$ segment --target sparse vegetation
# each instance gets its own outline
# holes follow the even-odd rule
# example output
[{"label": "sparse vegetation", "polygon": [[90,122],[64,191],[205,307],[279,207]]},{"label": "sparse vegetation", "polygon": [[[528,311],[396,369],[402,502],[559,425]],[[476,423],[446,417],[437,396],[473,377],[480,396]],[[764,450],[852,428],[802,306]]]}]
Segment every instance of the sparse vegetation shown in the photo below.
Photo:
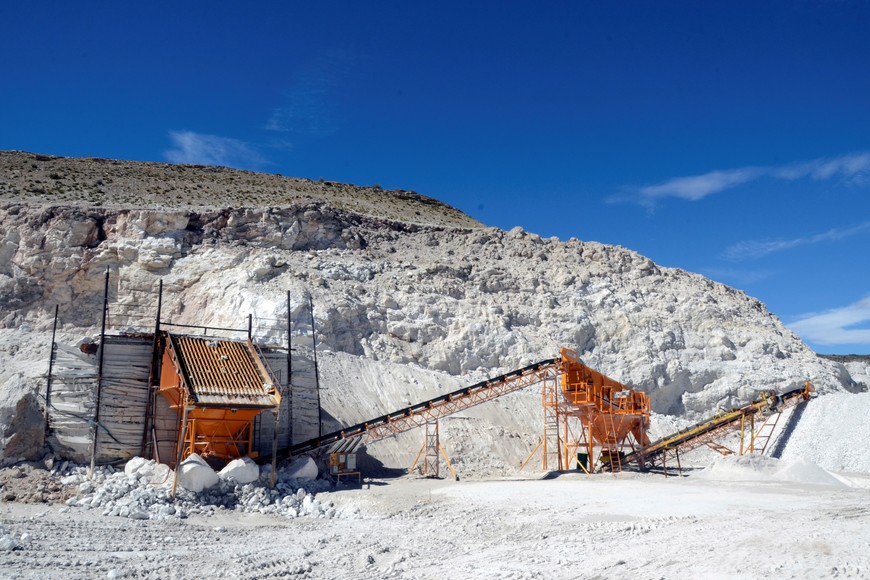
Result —
[{"label": "sparse vegetation", "polygon": [[[407,221],[410,213],[417,223],[441,226],[467,228],[482,227],[479,223],[461,212],[434,199],[404,190],[384,190],[379,183],[371,187],[362,187],[320,179],[316,181],[273,174],[262,174],[220,167],[147,163],[89,158],[67,158],[12,151],[0,152],[0,203],[32,202],[41,203],[56,203],[60,201],[72,205],[102,205],[108,207],[141,208],[157,207],[181,210],[206,207],[223,208],[230,206],[262,208],[269,207],[284,207],[320,200],[335,208],[381,219]],[[52,183],[48,200],[45,183]]]}]

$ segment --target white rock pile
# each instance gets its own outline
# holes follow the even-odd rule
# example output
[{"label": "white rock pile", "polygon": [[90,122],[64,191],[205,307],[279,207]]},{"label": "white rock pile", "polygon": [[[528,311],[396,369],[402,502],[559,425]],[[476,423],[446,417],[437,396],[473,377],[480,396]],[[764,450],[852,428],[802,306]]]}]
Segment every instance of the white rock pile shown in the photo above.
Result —
[{"label": "white rock pile", "polygon": [[182,463],[176,495],[172,498],[172,484],[175,474],[168,466],[139,457],[131,459],[122,470],[109,466],[97,467],[90,478],[85,466],[74,466],[60,481],[66,486],[76,486],[78,495],[69,499],[63,509],[98,510],[102,515],[144,520],[182,519],[195,514],[208,516],[225,511],[268,514],[293,518],[301,517],[330,518],[352,515],[341,512],[329,501],[321,501],[315,494],[332,488],[331,482],[316,479],[318,469],[311,458],[301,458],[278,468],[275,485],[271,488],[271,465],[260,467],[249,459],[235,460],[217,474],[201,457],[192,456]]}]

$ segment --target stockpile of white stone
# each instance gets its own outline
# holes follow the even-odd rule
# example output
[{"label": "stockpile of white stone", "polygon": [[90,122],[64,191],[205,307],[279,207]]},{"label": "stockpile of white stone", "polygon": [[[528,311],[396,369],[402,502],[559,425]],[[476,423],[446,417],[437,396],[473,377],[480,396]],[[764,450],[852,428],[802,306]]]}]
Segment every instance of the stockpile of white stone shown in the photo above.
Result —
[{"label": "stockpile of white stone", "polygon": [[321,501],[314,494],[331,488],[331,482],[317,479],[318,469],[311,458],[302,458],[278,469],[273,488],[270,464],[262,467],[247,458],[232,461],[221,472],[216,472],[199,456],[193,455],[181,463],[174,499],[171,492],[175,474],[168,466],[138,457],[130,460],[122,470],[109,466],[97,467],[89,477],[88,468],[81,466],[74,467],[60,480],[64,485],[77,487],[78,495],[67,500],[65,509],[97,510],[103,515],[139,519],[157,519],[184,518],[194,514],[211,515],[223,511],[269,514],[288,517],[315,517],[331,518],[349,514],[342,514],[328,501]]}]

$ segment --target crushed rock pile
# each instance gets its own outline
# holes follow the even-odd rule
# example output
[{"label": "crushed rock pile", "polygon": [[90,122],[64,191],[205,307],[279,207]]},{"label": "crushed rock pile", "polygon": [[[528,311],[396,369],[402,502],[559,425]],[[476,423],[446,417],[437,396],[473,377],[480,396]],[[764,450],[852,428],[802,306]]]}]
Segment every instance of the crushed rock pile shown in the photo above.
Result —
[{"label": "crushed rock pile", "polygon": [[34,463],[22,463],[17,465],[0,469],[0,497],[4,501],[36,504],[37,503],[60,503],[68,499],[73,492],[60,483],[44,466]]},{"label": "crushed rock pile", "polygon": [[[332,482],[310,478],[309,458],[304,458],[278,468],[274,489],[271,485],[271,465],[260,467],[255,480],[242,483],[230,475],[235,471],[226,469],[217,474],[199,457],[193,456],[181,464],[182,475],[191,464],[196,464],[197,475],[192,477],[180,476],[175,498],[172,497],[172,484],[175,474],[168,466],[138,457],[130,460],[122,470],[109,466],[97,467],[89,479],[87,467],[75,466],[60,480],[63,485],[76,489],[79,494],[67,500],[64,509],[97,510],[103,515],[143,520],[182,519],[195,514],[209,516],[225,510],[247,513],[267,514],[292,518],[302,517],[321,518],[354,517],[357,513],[339,510],[329,501],[321,501],[314,494],[331,489]],[[203,476],[203,465],[211,472],[214,478]],[[208,486],[200,487],[204,479],[212,480]],[[186,489],[185,484],[198,490]]]}]

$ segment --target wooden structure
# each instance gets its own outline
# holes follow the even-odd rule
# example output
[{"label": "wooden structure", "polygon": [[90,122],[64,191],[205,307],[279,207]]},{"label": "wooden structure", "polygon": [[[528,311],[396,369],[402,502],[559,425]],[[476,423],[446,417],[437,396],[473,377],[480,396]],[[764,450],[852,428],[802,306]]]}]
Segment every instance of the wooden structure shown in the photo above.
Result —
[{"label": "wooden structure", "polygon": [[[102,464],[128,460],[140,453],[145,413],[148,396],[148,369],[151,357],[151,338],[143,335],[106,336],[102,344],[93,343],[94,352],[86,352],[54,342],[52,348],[52,371],[49,375],[50,387],[47,391],[47,442],[59,456],[85,463],[93,456],[98,464]],[[98,363],[100,349],[104,350],[102,372]],[[97,391],[102,394],[97,402]]]},{"label": "wooden structure", "polygon": [[253,454],[253,423],[258,414],[265,410],[272,410],[277,417],[281,401],[278,382],[268,368],[262,356],[251,341],[237,341],[215,338],[185,336],[161,332],[162,362],[160,370],[159,391],[179,416],[178,430],[177,462],[194,453],[207,458],[212,457],[225,460]]}]

